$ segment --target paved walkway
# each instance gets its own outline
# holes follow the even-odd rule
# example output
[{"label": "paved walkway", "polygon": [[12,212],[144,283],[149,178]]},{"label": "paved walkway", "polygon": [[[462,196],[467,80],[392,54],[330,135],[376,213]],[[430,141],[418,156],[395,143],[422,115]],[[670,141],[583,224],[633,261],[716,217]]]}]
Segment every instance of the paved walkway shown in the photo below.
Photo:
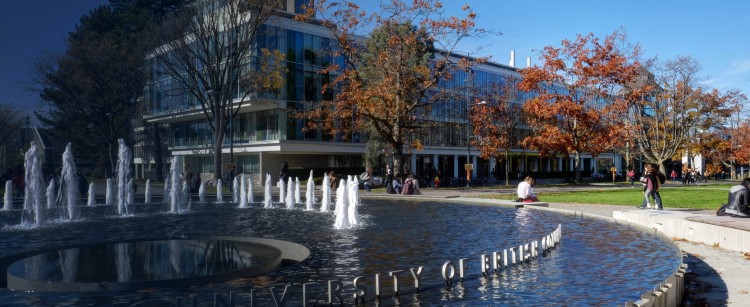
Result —
[{"label": "paved walkway", "polygon": [[[673,238],[687,257],[685,261],[689,266],[686,281],[686,293],[688,301],[687,306],[750,306],[750,255],[749,251],[741,252],[728,250],[705,244],[690,242],[690,238]],[[741,230],[750,232],[750,219],[744,219],[715,216],[715,212],[710,210],[678,209],[668,207],[667,211],[678,211],[686,214],[679,214],[681,219],[683,215],[685,220]],[[590,214],[611,218],[616,211],[634,211],[649,214],[648,211],[639,210],[631,206],[577,204],[549,203],[549,208]],[[475,188],[473,189],[452,190],[440,189],[422,189],[422,197],[447,198],[475,198],[482,195],[499,193],[513,195],[515,189],[491,189]],[[534,187],[538,191],[568,189],[581,189],[581,187]],[[395,197],[387,194],[371,193],[375,197]]]}]

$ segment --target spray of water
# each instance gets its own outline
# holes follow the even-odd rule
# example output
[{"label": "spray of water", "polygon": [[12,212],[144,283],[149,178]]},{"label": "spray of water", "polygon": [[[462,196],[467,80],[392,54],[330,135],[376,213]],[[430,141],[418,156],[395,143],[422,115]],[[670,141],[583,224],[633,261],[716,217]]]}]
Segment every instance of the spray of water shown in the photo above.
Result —
[{"label": "spray of water", "polygon": [[[240,185],[239,206],[241,208],[246,208],[247,206],[247,187],[245,175],[244,174],[240,176],[239,177],[239,183],[240,181],[239,187]],[[235,177],[235,192],[237,188],[237,177]]]},{"label": "spray of water", "polygon": [[342,179],[338,187],[337,191],[336,202],[335,215],[336,215],[334,227],[336,229],[343,229],[352,227],[349,223],[348,212],[348,189],[346,180]]},{"label": "spray of water", "polygon": [[295,177],[294,202],[297,204],[301,204],[302,202],[301,197],[301,193],[300,188],[301,190],[299,178],[297,177]]},{"label": "spray of water", "polygon": [[105,204],[109,206],[114,204],[115,200],[113,188],[113,183],[111,178],[107,178],[106,189]]},{"label": "spray of water", "polygon": [[68,143],[63,154],[63,166],[62,168],[60,190],[64,195],[67,211],[68,219],[74,219],[78,218],[79,197],[78,182],[78,175],[74,158],[72,152],[72,147],[70,143]]},{"label": "spray of water", "polygon": [[322,197],[320,211],[323,212],[328,212],[330,207],[331,196],[330,183],[330,177],[326,174],[325,174],[321,189],[322,189]]},{"label": "spray of water", "polygon": [[95,185],[93,182],[89,184],[88,193],[88,199],[87,204],[88,206],[92,206],[96,205],[95,194],[96,193],[95,189]]},{"label": "spray of water", "polygon": [[264,199],[264,208],[272,208],[272,199],[271,190],[272,186],[271,179],[271,175],[267,173],[266,178],[265,184]]},{"label": "spray of water", "polygon": [[294,207],[293,194],[294,187],[294,183],[293,179],[289,176],[288,182],[288,186],[286,195],[285,200],[287,210],[288,209],[293,209]]},{"label": "spray of water", "polygon": [[285,203],[285,197],[286,183],[282,180],[284,179],[280,179],[278,184],[279,188],[279,192],[278,201],[280,203]]},{"label": "spray of water", "polygon": [[25,184],[24,213],[22,219],[22,225],[27,226],[37,226],[43,223],[45,218],[45,212],[43,194],[44,185],[42,180],[43,176],[41,164],[41,152],[36,142],[32,142],[30,148],[26,153],[24,157],[25,175]]},{"label": "spray of water", "polygon": [[118,214],[122,216],[129,214],[128,209],[130,202],[130,195],[132,192],[132,184],[130,183],[131,177],[132,156],[129,149],[126,145],[124,139],[119,139],[117,174],[117,202]]},{"label": "spray of water", "polygon": [[314,198],[314,187],[313,176],[313,172],[311,169],[310,174],[310,175],[307,182],[306,189],[306,203],[305,201],[306,206],[306,210],[313,210]]},{"label": "spray of water", "polygon": [[216,182],[216,202],[218,203],[222,203],[223,201],[223,190],[222,181],[221,179],[217,179]]},{"label": "spray of water", "polygon": [[12,182],[11,180],[7,180],[5,185],[4,200],[4,204],[2,210],[8,211],[7,210],[12,210],[12,195],[13,191]]},{"label": "spray of water", "polygon": [[253,185],[252,176],[250,175],[248,176],[247,177],[247,191],[248,189],[247,196],[247,201],[250,205],[251,204],[254,202],[254,196]]},{"label": "spray of water", "polygon": [[46,190],[46,208],[49,209],[53,208],[56,202],[55,200],[56,198],[56,183],[55,185],[56,179],[52,178],[49,183]]},{"label": "spray of water", "polygon": [[199,203],[203,204],[206,203],[205,194],[205,185],[202,181],[199,187]]},{"label": "spray of water", "polygon": [[150,186],[151,186],[150,179],[147,179],[144,190],[144,204],[151,204],[152,200],[152,194]]}]

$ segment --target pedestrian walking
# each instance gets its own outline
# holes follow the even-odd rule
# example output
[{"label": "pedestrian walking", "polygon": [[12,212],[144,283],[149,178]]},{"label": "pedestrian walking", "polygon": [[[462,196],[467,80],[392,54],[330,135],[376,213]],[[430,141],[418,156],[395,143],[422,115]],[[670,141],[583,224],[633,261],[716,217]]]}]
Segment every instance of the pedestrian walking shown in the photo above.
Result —
[{"label": "pedestrian walking", "polygon": [[[659,171],[651,164],[647,164],[645,167],[643,176],[641,180],[644,184],[644,190],[643,188],[644,198],[642,203],[640,206],[636,206],[640,209],[645,209],[652,208],[659,210],[663,209],[662,205],[662,201],[658,192],[661,185],[661,179],[659,175]],[[653,207],[650,201],[653,200]],[[663,174],[660,176],[664,176]]]}]

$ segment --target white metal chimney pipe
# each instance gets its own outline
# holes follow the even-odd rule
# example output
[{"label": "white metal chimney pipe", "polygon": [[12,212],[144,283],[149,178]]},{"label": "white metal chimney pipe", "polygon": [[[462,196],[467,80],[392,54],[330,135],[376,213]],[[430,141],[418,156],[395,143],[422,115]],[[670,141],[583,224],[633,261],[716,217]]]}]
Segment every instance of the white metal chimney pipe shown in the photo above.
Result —
[{"label": "white metal chimney pipe", "polygon": [[515,51],[513,50],[511,50],[510,56],[510,60],[509,64],[511,67],[515,67]]},{"label": "white metal chimney pipe", "polygon": [[529,57],[526,58],[527,62],[526,60],[527,64],[527,68],[530,67],[531,67],[531,58]]}]

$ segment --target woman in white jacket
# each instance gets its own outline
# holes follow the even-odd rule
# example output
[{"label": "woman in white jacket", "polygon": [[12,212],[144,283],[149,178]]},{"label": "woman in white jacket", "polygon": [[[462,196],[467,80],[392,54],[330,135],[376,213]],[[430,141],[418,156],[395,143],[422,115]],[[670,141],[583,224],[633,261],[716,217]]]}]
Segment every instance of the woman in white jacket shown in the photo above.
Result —
[{"label": "woman in white jacket", "polygon": [[523,181],[519,183],[517,191],[517,195],[519,199],[516,201],[536,201],[538,200],[533,190],[532,185],[534,183],[534,179],[530,176],[526,176]]}]

